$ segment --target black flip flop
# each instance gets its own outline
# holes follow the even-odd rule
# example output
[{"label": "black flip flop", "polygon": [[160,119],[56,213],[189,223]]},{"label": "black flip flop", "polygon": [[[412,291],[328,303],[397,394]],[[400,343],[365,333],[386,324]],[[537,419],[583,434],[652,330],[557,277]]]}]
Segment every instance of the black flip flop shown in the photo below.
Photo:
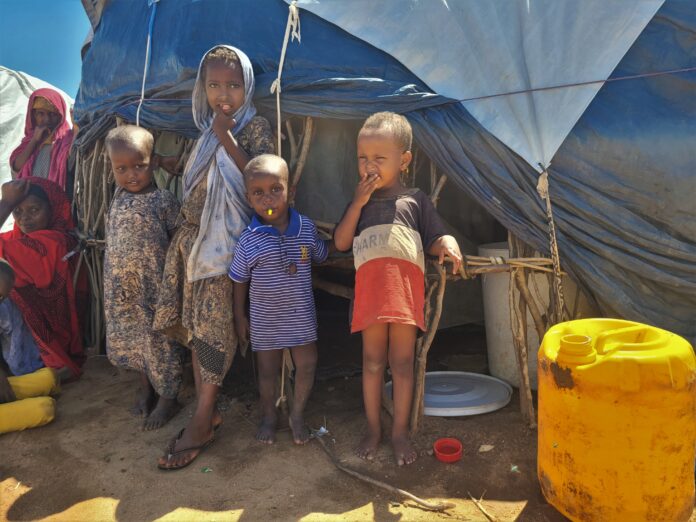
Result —
[{"label": "black flip flop", "polygon": [[[182,469],[190,465],[199,456],[202,451],[212,444],[215,440],[214,434],[209,440],[198,446],[193,446],[174,452],[172,451],[176,443],[176,441],[168,448],[167,459],[168,463],[173,457],[186,453],[189,453],[193,451],[199,451],[194,457],[184,464],[179,466],[163,466],[158,463],[158,469],[166,471],[170,471]],[[180,437],[184,430],[182,429],[179,435]]]}]

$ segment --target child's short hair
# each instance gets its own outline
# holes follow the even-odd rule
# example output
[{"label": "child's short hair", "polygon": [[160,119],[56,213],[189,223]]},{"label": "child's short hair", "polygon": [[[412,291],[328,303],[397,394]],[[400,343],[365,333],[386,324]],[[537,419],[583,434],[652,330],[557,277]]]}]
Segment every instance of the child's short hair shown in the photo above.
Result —
[{"label": "child's short hair", "polygon": [[244,176],[245,180],[250,178],[259,173],[278,175],[280,177],[287,183],[289,180],[289,171],[287,163],[282,157],[272,154],[262,154],[250,160],[244,169]]},{"label": "child's short hair", "polygon": [[220,46],[214,48],[205,55],[201,69],[203,75],[205,76],[206,66],[212,63],[223,63],[234,69],[238,66],[241,67],[241,62],[236,52],[226,47]]},{"label": "child's short hair", "polygon": [[364,131],[371,131],[384,130],[391,133],[404,152],[411,150],[412,144],[412,129],[407,119],[402,115],[391,112],[378,112],[368,117],[359,132],[359,136]]},{"label": "child's short hair", "polygon": [[5,278],[14,283],[15,277],[15,272],[9,262],[3,258],[0,258],[0,278]]},{"label": "child's short hair", "polygon": [[110,130],[106,137],[105,144],[108,154],[110,154],[114,148],[120,147],[124,147],[137,150],[144,153],[147,158],[151,157],[154,149],[154,137],[147,129],[133,125],[128,124],[115,127]]}]

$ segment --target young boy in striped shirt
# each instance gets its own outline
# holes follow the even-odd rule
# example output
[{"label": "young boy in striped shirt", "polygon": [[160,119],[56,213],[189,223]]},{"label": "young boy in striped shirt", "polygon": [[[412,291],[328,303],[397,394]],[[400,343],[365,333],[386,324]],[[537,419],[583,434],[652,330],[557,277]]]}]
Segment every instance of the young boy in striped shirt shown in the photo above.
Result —
[{"label": "young boy in striped shirt", "polygon": [[[246,197],[256,213],[239,239],[228,274],[234,282],[234,310],[235,326],[240,342],[251,341],[252,350],[257,354],[262,417],[255,439],[267,444],[274,443],[277,420],[275,384],[281,369],[283,348],[290,348],[295,370],[294,400],[289,422],[295,444],[305,444],[310,439],[310,433],[304,421],[303,412],[313,385],[317,358],[317,325],[311,278],[312,261],[323,262],[329,253],[327,243],[318,238],[316,226],[307,218],[288,206],[294,189],[289,187],[289,174],[286,162],[278,156],[265,154],[251,160],[244,170]],[[250,302],[250,315],[246,310],[247,294]]]}]

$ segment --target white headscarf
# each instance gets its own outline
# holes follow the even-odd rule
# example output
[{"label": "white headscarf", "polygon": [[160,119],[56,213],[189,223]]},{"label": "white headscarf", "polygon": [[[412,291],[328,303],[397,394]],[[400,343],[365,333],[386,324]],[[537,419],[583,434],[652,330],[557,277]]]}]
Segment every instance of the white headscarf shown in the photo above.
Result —
[{"label": "white headscarf", "polygon": [[240,49],[225,45],[217,45],[205,53],[200,63],[192,97],[193,118],[198,129],[202,131],[186,164],[183,181],[184,199],[188,197],[195,186],[202,181],[207,173],[207,194],[200,222],[199,232],[187,262],[187,278],[190,282],[226,274],[232,259],[237,242],[253,213],[246,199],[243,174],[224,148],[212,129],[212,124],[215,114],[208,103],[203,76],[203,66],[206,56],[215,48],[224,47],[234,52],[238,57],[243,71],[245,94],[244,103],[232,116],[237,122],[232,131],[236,136],[257,113],[252,101],[254,90],[254,76],[250,60]]}]

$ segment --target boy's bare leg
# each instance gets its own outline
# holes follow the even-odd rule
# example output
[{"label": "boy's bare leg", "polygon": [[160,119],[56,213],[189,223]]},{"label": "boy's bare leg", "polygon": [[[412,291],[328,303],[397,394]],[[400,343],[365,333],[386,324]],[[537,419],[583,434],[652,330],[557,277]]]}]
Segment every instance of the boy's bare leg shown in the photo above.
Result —
[{"label": "boy's bare leg", "polygon": [[317,350],[315,342],[305,345],[291,348],[291,353],[295,368],[294,400],[289,418],[289,424],[293,434],[294,443],[300,445],[306,444],[310,439],[310,432],[304,421],[304,410],[313,387],[315,372],[317,361]]},{"label": "boy's bare leg", "polygon": [[367,419],[367,431],[357,448],[356,454],[363,459],[372,460],[381,438],[381,425],[380,420],[381,398],[384,376],[387,360],[388,336],[388,324],[376,323],[362,331],[363,349],[363,371],[362,378],[364,406]]},{"label": "boy's bare leg", "polygon": [[393,393],[394,415],[391,439],[397,465],[410,464],[416,460],[417,454],[410,442],[409,435],[409,420],[413,396],[414,380],[414,357],[417,332],[417,327],[413,325],[389,324],[389,365],[391,370],[393,383]]},{"label": "boy's bare leg", "polygon": [[256,439],[261,442],[267,444],[274,444],[277,422],[276,397],[276,383],[281,367],[283,351],[274,349],[254,352],[257,354],[260,401],[262,416],[256,435]]},{"label": "boy's bare leg", "polygon": [[[219,390],[218,385],[203,382],[200,375],[194,377],[199,384],[198,388],[196,409],[193,416],[184,430],[182,436],[171,444],[169,450],[171,454],[191,448],[191,451],[186,451],[169,459],[165,455],[159,459],[159,465],[165,467],[178,468],[195,458],[201,452],[199,448],[212,440],[214,428],[213,419],[216,408],[216,401]],[[196,352],[192,351],[194,372],[200,373],[200,369]]]},{"label": "boy's bare leg", "polygon": [[144,372],[141,372],[139,376],[139,388],[134,405],[130,408],[130,413],[139,417],[145,417],[150,414],[157,398],[154,389],[151,385],[147,376]]}]

